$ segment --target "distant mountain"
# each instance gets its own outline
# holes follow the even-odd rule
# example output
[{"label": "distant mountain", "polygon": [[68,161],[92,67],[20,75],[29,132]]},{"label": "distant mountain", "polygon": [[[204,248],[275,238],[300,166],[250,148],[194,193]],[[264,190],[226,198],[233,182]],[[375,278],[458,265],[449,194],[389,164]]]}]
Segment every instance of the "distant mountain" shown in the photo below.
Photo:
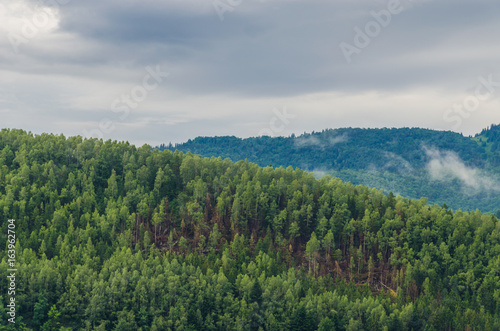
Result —
[{"label": "distant mountain", "polygon": [[411,198],[428,197],[430,203],[445,204],[453,209],[472,210],[479,209],[483,211],[496,213],[500,208],[500,125],[493,125],[475,136],[467,137],[451,131],[440,131],[417,128],[398,128],[368,129],[352,128],[330,129],[321,132],[305,133],[299,136],[281,137],[258,137],[242,139],[233,136],[217,137],[199,137],[182,144],[157,146],[161,150],[168,149],[199,154],[206,157],[215,157],[228,158],[234,161],[246,159],[261,166],[287,167],[291,166],[314,172],[318,176],[329,174],[338,177],[344,181],[375,187]]}]

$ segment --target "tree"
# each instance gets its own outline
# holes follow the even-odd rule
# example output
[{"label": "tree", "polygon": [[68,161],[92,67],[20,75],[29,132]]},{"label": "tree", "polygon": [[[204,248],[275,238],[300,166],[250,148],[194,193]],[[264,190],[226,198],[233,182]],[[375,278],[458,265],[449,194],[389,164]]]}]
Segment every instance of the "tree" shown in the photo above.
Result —
[{"label": "tree", "polygon": [[290,239],[292,242],[292,244],[295,240],[300,234],[300,228],[297,222],[296,223],[295,221],[290,224],[289,233]]},{"label": "tree", "polygon": [[34,304],[33,319],[34,325],[38,327],[42,327],[47,319],[48,315],[48,309],[49,305],[47,300],[44,294],[40,293],[38,297],[38,301]]},{"label": "tree", "polygon": [[325,247],[327,255],[330,256],[332,247],[334,247],[334,236],[332,231],[330,230],[329,229],[323,240],[323,246]]},{"label": "tree", "polygon": [[153,215],[152,219],[152,223],[154,227],[154,241],[157,246],[158,244],[157,236],[158,230],[158,229],[164,222],[166,217],[165,208],[165,204],[160,202],[159,206]]},{"label": "tree", "polygon": [[373,260],[372,256],[369,257],[368,268],[368,282],[371,283],[372,283],[373,279],[373,275],[375,266]]},{"label": "tree", "polygon": [[320,248],[320,243],[316,236],[314,232],[313,232],[309,241],[307,242],[306,247],[306,255],[309,260],[309,272],[311,272],[311,269],[315,274],[316,272],[316,260],[319,248]]},{"label": "tree", "polygon": [[48,318],[47,322],[45,322],[41,329],[41,330],[46,331],[57,330],[61,327],[60,318],[61,314],[57,309],[55,305],[53,305],[48,313]]},{"label": "tree", "polygon": [[318,331],[334,331],[336,330],[335,325],[335,323],[327,317],[324,317],[321,321],[318,326]]},{"label": "tree", "polygon": [[262,289],[260,283],[258,279],[254,279],[256,280],[254,281],[249,295],[249,301],[250,303],[257,302],[260,306],[262,302]]},{"label": "tree", "polygon": [[135,316],[133,312],[132,311],[126,312],[128,311],[124,310],[118,313],[118,320],[114,329],[114,330],[119,331],[117,330],[124,331],[134,331],[138,330],[138,327],[135,321]]},{"label": "tree", "polygon": [[294,331],[304,331],[315,330],[316,326],[312,317],[306,310],[302,303],[294,312],[291,318],[289,330]]},{"label": "tree", "polygon": [[113,168],[112,173],[107,182],[107,187],[105,190],[105,195],[110,198],[115,199],[118,197],[118,186],[117,182],[116,173],[114,169]]},{"label": "tree", "polygon": [[154,185],[154,193],[156,202],[159,202],[160,200],[163,196],[164,192],[163,188],[163,184],[165,180],[165,176],[164,171],[160,168],[159,168],[156,174]]},{"label": "tree", "polygon": [[210,249],[212,250],[216,250],[218,246],[218,243],[221,237],[222,236],[220,232],[217,224],[214,224],[213,228],[211,234],[210,232],[209,241]]}]

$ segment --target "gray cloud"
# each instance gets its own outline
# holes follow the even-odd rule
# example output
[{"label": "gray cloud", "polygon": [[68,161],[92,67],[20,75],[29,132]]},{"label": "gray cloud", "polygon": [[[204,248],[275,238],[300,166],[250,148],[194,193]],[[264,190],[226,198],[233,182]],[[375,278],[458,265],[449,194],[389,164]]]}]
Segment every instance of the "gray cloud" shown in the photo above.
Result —
[{"label": "gray cloud", "polygon": [[[388,7],[384,2],[372,3],[365,1],[337,1],[329,3],[317,0],[307,1],[245,1],[231,12],[225,14],[227,19],[220,21],[209,1],[189,1],[184,5],[179,1],[90,1],[81,2],[73,1],[61,8],[60,32],[69,33],[95,45],[80,58],[84,66],[94,61],[110,65],[114,62],[130,61],[129,65],[140,67],[151,63],[166,62],[179,67],[179,72],[187,71],[188,75],[181,75],[176,84],[176,88],[203,93],[228,92],[249,95],[288,95],[333,90],[396,89],[432,83],[449,82],[450,75],[475,77],[487,67],[494,68],[499,52],[490,52],[496,43],[494,27],[498,27],[497,19],[500,8],[493,0],[467,1],[426,1],[406,10],[391,21],[361,54],[354,57],[353,65],[347,65],[338,45],[343,41],[352,43],[355,25],[362,28],[371,20],[370,11],[379,11]],[[464,59],[460,53],[472,48],[478,52]],[[471,29],[480,30],[482,34],[467,35]],[[64,62],[69,55],[58,58]],[[69,56],[72,63],[79,60]],[[489,61],[483,62],[485,56]]]},{"label": "gray cloud", "polygon": [[[362,28],[373,19],[370,12],[387,9],[387,1],[270,0],[266,1],[244,0],[220,21],[211,1],[194,0],[138,1],[133,0],[73,1],[57,8],[57,25],[41,32],[20,47],[20,53],[14,53],[7,38],[0,39],[0,85],[2,93],[8,97],[0,99],[0,111],[15,110],[4,123],[28,129],[76,134],[110,116],[109,105],[117,95],[127,91],[142,78],[145,66],[158,64],[170,71],[172,75],[130,116],[141,121],[120,123],[113,135],[120,134],[117,138],[146,142],[154,122],[168,124],[171,130],[157,139],[177,141],[201,134],[197,120],[210,114],[211,128],[202,128],[203,134],[216,135],[230,133],[243,126],[242,121],[255,124],[235,133],[242,135],[256,135],[270,110],[278,104],[296,105],[296,112],[302,119],[289,128],[297,133],[339,126],[423,126],[441,129],[450,127],[436,112],[443,111],[477,84],[477,76],[497,73],[500,55],[498,36],[500,7],[495,0],[413,1],[401,0],[406,9],[394,18],[348,65],[338,45],[342,42],[353,43],[355,26]],[[7,37],[9,32],[22,30],[22,18],[32,15],[22,4],[36,11],[35,0],[19,0],[14,11],[12,3],[0,6],[0,34]],[[472,132],[500,119],[494,111],[496,104],[486,104],[462,129]],[[119,129],[133,124],[137,126],[132,133]],[[404,103],[407,95],[420,102]],[[249,109],[248,103],[260,108]]]}]

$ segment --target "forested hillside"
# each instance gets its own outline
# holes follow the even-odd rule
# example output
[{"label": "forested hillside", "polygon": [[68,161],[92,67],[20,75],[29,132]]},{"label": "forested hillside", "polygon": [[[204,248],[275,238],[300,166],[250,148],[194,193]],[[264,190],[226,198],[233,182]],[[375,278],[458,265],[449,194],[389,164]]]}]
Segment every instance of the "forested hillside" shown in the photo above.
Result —
[{"label": "forested hillside", "polygon": [[327,176],[317,179],[312,174],[299,169],[263,167],[245,161],[233,162],[219,158],[205,158],[187,153],[154,150],[149,146],[136,147],[127,143],[45,134],[38,136],[18,130],[1,130],[0,135],[0,243],[7,244],[8,219],[14,219],[16,235],[16,325],[7,322],[7,249],[0,251],[0,327],[9,330],[320,330],[498,330],[500,326],[500,227],[497,217],[477,212],[455,212],[443,207],[428,204],[426,199],[410,200],[363,186],[355,186]]},{"label": "forested hillside", "polygon": [[474,210],[478,208],[482,211],[496,213],[500,208],[500,141],[500,126],[492,126],[473,138],[449,131],[437,131],[415,128],[389,129],[367,129],[345,128],[287,137],[259,137],[244,139],[233,137],[199,137],[182,144],[158,146],[160,150],[168,149],[194,153],[207,157],[212,156],[226,158],[236,161],[245,159],[261,166],[291,166],[314,172],[319,176],[323,174],[330,174],[345,181],[377,188],[411,198],[427,197],[431,203],[445,204],[456,210]]}]

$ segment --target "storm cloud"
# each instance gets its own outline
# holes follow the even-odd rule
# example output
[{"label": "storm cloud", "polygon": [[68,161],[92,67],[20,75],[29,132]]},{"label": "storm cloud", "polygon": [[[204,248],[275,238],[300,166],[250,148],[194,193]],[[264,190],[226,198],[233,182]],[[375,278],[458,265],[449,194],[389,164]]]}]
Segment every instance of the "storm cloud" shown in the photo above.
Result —
[{"label": "storm cloud", "polygon": [[[360,127],[385,127],[416,126],[438,129],[453,129],[470,135],[492,123],[500,122],[498,90],[462,119],[460,127],[442,117],[446,110],[467,98],[478,84],[478,77],[492,75],[494,80],[500,82],[499,4],[493,0],[400,1],[397,6],[402,9],[385,24],[379,23],[379,31],[369,30],[378,15],[388,10],[394,1],[245,0],[239,1],[186,0],[146,1],[91,0],[87,1],[63,0],[39,1],[20,0],[0,3],[0,109],[3,127],[15,127],[37,132],[51,132],[72,135],[97,132],[105,139],[126,139],[136,143],[180,142],[199,135],[221,135],[254,136],[267,127],[275,107],[285,107],[297,116],[280,134],[300,133],[345,126]],[[158,66],[170,75],[143,97],[143,82],[148,73],[146,68]],[[340,46],[343,42],[355,46],[360,31],[369,37],[369,43],[347,61]],[[116,99],[130,98],[126,116],[114,109]],[[220,3],[225,9],[221,15]]]}]

